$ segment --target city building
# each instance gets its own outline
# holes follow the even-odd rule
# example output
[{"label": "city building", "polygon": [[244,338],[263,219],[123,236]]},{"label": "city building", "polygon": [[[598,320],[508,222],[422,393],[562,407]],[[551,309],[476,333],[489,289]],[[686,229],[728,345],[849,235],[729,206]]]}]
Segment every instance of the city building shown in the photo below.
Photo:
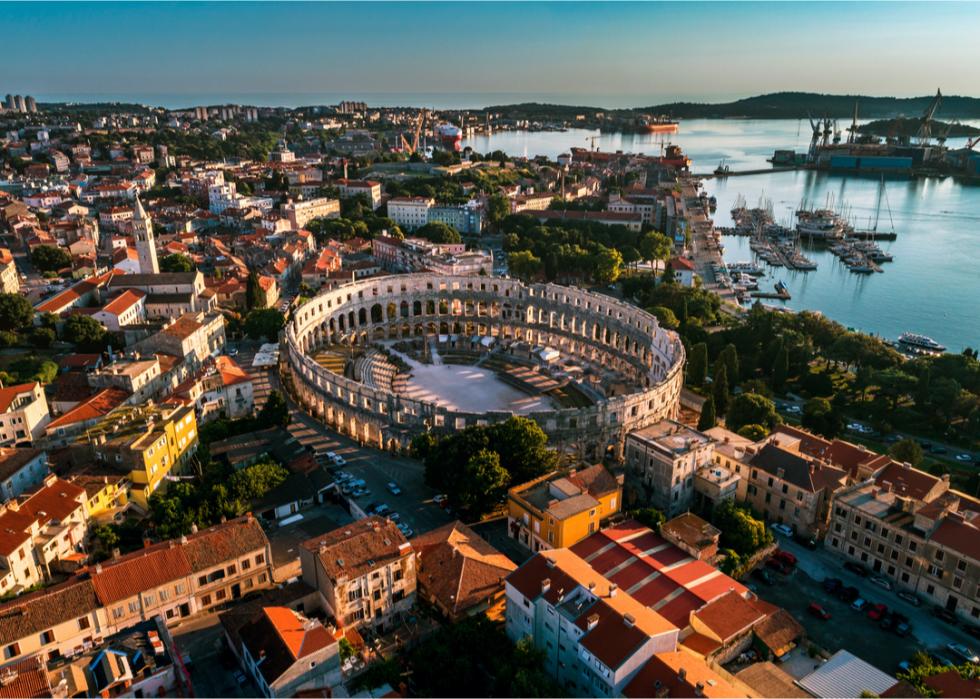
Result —
[{"label": "city building", "polygon": [[139,198],[136,199],[132,221],[134,239],[139,261],[139,271],[143,274],[158,274],[160,271],[157,259],[156,245],[153,230],[152,220],[145,210]]},{"label": "city building", "polygon": [[385,269],[398,272],[425,271],[447,275],[490,275],[493,270],[493,254],[485,251],[466,251],[463,243],[449,243],[439,244],[417,238],[407,238],[403,240],[387,235],[382,235],[372,240],[372,252],[378,263]]},{"label": "city building", "polygon": [[77,565],[86,533],[85,500],[84,489],[62,480],[53,474],[48,474],[37,489],[22,498],[9,500],[0,507],[0,595],[17,594],[39,583],[51,579],[53,573],[66,571]]},{"label": "city building", "polygon": [[8,248],[0,248],[0,292],[4,293],[15,294],[20,292],[20,280],[18,271],[13,256]]},{"label": "city building", "polygon": [[28,445],[43,435],[46,426],[50,421],[49,409],[44,391],[39,381],[0,388],[0,446],[15,446]]},{"label": "city building", "polygon": [[283,216],[288,219],[293,229],[302,229],[310,220],[325,218],[338,218],[340,214],[340,200],[323,197],[313,199],[287,202],[283,204],[281,208]]},{"label": "city building", "polygon": [[622,483],[600,463],[580,470],[564,473],[553,473],[509,489],[507,501],[508,513],[508,535],[532,551],[569,547],[599,530],[600,522],[619,511],[622,504]]},{"label": "city building", "polygon": [[[175,318],[184,313],[212,310],[215,304],[213,296],[206,290],[203,274],[196,270],[191,272],[174,272],[127,274],[109,273],[107,283],[109,290],[115,293],[129,288],[145,292],[144,304],[148,318]],[[41,311],[40,305],[36,310]]]},{"label": "city building", "polygon": [[146,310],[145,301],[147,294],[139,289],[127,289],[118,295],[92,316],[106,327],[108,331],[117,332],[124,326],[146,322]]},{"label": "city building", "polygon": [[0,501],[5,502],[18,497],[27,491],[33,490],[41,484],[49,473],[47,451],[33,448],[18,448],[0,447]]},{"label": "city building", "polygon": [[53,419],[46,425],[45,436],[48,443],[57,446],[64,446],[75,440],[78,435],[94,425],[112,410],[126,402],[131,394],[119,388],[107,388],[98,391],[89,397],[78,402],[78,404]]},{"label": "city building", "polygon": [[156,394],[162,386],[160,379],[162,372],[160,357],[153,355],[145,357],[122,358],[88,373],[87,377],[89,385],[97,389],[114,388],[124,392],[128,396],[127,401],[132,404],[142,403]]},{"label": "city building", "polygon": [[389,200],[387,204],[388,215],[402,230],[413,231],[427,224],[429,208],[435,205],[435,199],[420,196],[418,197],[395,197]]},{"label": "city building", "polygon": [[393,521],[373,516],[352,523],[303,542],[299,550],[303,580],[318,591],[332,614],[343,626],[387,628],[414,605],[416,590],[416,567],[412,548]]},{"label": "city building", "polygon": [[838,491],[833,500],[828,532],[825,541],[827,548],[848,559],[861,563],[876,574],[887,577],[898,589],[912,592],[930,604],[941,607],[972,624],[980,624],[980,501],[950,488],[949,475],[939,477],[896,462],[892,462],[871,477]]},{"label": "city building", "polygon": [[436,607],[447,619],[454,621],[473,615],[486,614],[493,618],[501,617],[504,595],[504,580],[516,567],[510,560],[462,522],[456,521],[416,537],[410,541],[416,558],[418,596]]},{"label": "city building", "polygon": [[667,419],[627,434],[625,442],[625,458],[629,485],[640,502],[659,509],[669,518],[691,509],[694,501],[694,481],[697,470],[712,460],[713,442],[708,436],[676,421]]},{"label": "city building", "polygon": [[223,355],[211,360],[207,360],[202,368],[195,374],[177,386],[165,400],[166,403],[184,403],[194,405],[198,422],[203,423],[222,417],[232,419],[238,419],[252,415],[254,408],[254,389],[251,376],[240,367],[232,358]]},{"label": "city building", "polygon": [[354,180],[342,178],[337,180],[335,183],[342,198],[349,198],[359,196],[367,198],[373,210],[379,209],[381,202],[382,191],[380,182],[371,180]]},{"label": "city building", "polygon": [[161,330],[136,344],[134,348],[139,352],[156,354],[161,353],[183,358],[185,363],[193,369],[201,367],[210,357],[217,356],[226,345],[224,322],[223,316],[219,313],[208,314],[197,312],[188,312],[178,316]]},{"label": "city building", "polygon": [[690,288],[694,286],[696,276],[694,263],[689,259],[682,257],[672,257],[668,262],[668,266],[672,271],[676,282],[682,286]]},{"label": "city building", "polygon": [[483,212],[478,202],[474,200],[465,204],[457,205],[442,205],[432,206],[427,210],[427,223],[440,222],[445,224],[465,235],[480,235],[483,229]]}]

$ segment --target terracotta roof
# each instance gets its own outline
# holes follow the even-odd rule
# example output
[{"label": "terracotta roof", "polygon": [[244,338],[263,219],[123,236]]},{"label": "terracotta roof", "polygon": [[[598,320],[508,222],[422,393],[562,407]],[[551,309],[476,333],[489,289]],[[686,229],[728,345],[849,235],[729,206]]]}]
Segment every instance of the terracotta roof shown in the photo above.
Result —
[{"label": "terracotta roof", "polygon": [[733,684],[711,669],[704,660],[684,650],[678,650],[670,652],[659,653],[650,658],[624,688],[623,693],[627,698],[665,696],[673,698],[680,697],[745,697],[747,692],[736,688]]},{"label": "terracotta roof", "polygon": [[9,502],[0,517],[0,555],[9,556],[31,536],[30,532],[37,526],[42,526],[53,520],[65,520],[83,504],[84,496],[84,489],[50,475],[48,480],[28,495],[24,496],[15,509]]},{"label": "terracotta roof", "polygon": [[114,315],[118,316],[124,313],[137,304],[141,299],[146,297],[146,293],[137,289],[127,289],[103,307],[102,311]]},{"label": "terracotta roof", "polygon": [[[809,492],[817,492],[828,487],[833,488],[835,484],[842,485],[847,475],[846,471],[808,459],[772,443],[768,443],[748,460],[749,464]],[[782,471],[782,476],[778,475]]]},{"label": "terracotta roof", "polygon": [[674,257],[670,259],[669,264],[672,270],[677,271],[695,271],[695,266],[691,261],[685,258],[679,257]]},{"label": "terracotta roof", "polygon": [[196,319],[196,315],[192,313],[188,313],[179,317],[171,324],[162,330],[161,333],[172,336],[182,341],[204,326]]},{"label": "terracotta roof", "polygon": [[965,679],[954,669],[949,669],[938,674],[927,677],[923,680],[923,684],[936,692],[941,697],[980,697],[980,678]]},{"label": "terracotta roof", "polygon": [[0,388],[0,412],[7,412],[13,402],[19,397],[23,395],[32,393],[37,382],[31,382],[3,388]]},{"label": "terracotta roof", "polygon": [[680,541],[695,549],[700,550],[717,542],[721,531],[700,517],[689,512],[677,516],[666,522],[660,527],[661,535],[670,536],[675,540]]},{"label": "terracotta roof", "polygon": [[97,366],[101,356],[100,354],[85,354],[77,353],[64,356],[57,361],[60,368],[75,369],[93,368]]},{"label": "terracotta roof", "polygon": [[188,542],[182,546],[193,571],[205,570],[226,561],[266,547],[268,540],[258,520],[248,515],[208,528],[187,536]]},{"label": "terracotta roof", "polygon": [[596,497],[600,497],[615,492],[620,488],[620,484],[616,478],[603,464],[595,464],[595,465],[570,473],[567,477],[572,483]]},{"label": "terracotta roof", "polygon": [[170,542],[163,546],[153,546],[130,554],[116,561],[110,561],[97,566],[91,570],[91,578],[100,601],[105,605],[127,599],[145,590],[154,589],[173,580],[190,575],[192,571],[182,550],[178,545]]},{"label": "terracotta roof", "polygon": [[112,410],[122,404],[131,394],[122,389],[111,387],[100,391],[86,400],[52,421],[45,427],[48,432],[70,425],[90,420],[95,420],[107,414]]},{"label": "terracotta roof", "polygon": [[419,586],[423,588],[427,596],[433,596],[454,615],[479,604],[502,589],[504,577],[516,569],[516,565],[463,523],[457,521],[414,538],[411,543],[418,559],[417,573]]},{"label": "terracotta roof", "polygon": [[375,516],[363,519],[310,539],[300,545],[317,556],[326,573],[333,579],[358,577],[394,559],[410,555],[412,548],[394,522]]},{"label": "terracotta roof", "polygon": [[214,360],[217,369],[220,373],[224,387],[252,381],[251,376],[246,372],[231,358],[222,354]]},{"label": "terracotta roof", "polygon": [[781,697],[789,699],[808,699],[812,696],[800,688],[795,683],[794,678],[772,662],[766,661],[752,664],[737,673],[735,677],[755,691],[762,697]]},{"label": "terracotta roof", "polygon": [[931,541],[938,543],[976,561],[980,559],[980,517],[974,515],[969,518],[962,513],[949,513],[942,521],[932,534]]},{"label": "terracotta roof", "polygon": [[0,482],[4,481],[11,477],[28,463],[32,461],[44,452],[42,450],[33,448],[14,448],[0,447]]},{"label": "terracotta roof", "polygon": [[0,697],[6,698],[45,697],[53,696],[45,666],[39,655],[35,656],[14,664],[6,666],[3,670],[3,680],[0,684]]},{"label": "terracotta roof", "polygon": [[763,620],[765,616],[752,602],[735,592],[730,592],[693,613],[695,617],[705,625],[723,643],[744,632],[750,630],[753,625]]},{"label": "terracotta roof", "polygon": [[5,645],[65,622],[85,615],[101,606],[93,585],[90,580],[75,577],[66,582],[45,588],[35,592],[25,594],[3,604],[0,608],[0,644]]},{"label": "terracotta roof", "polygon": [[781,655],[790,650],[795,642],[803,636],[804,628],[786,609],[778,608],[767,615],[764,620],[756,625],[753,630],[758,639],[771,650],[774,654]]},{"label": "terracotta roof", "polygon": [[890,483],[892,492],[899,495],[908,496],[918,500],[925,500],[941,479],[923,471],[909,467],[897,462],[892,462],[881,470],[875,477],[876,484],[880,486],[885,482]]},{"label": "terracotta roof", "polygon": [[242,643],[249,651],[250,656],[257,661],[263,659],[258,667],[267,684],[272,685],[299,660],[328,646],[337,642],[319,621],[310,623],[288,607],[265,607],[256,619],[242,628],[239,633]]}]

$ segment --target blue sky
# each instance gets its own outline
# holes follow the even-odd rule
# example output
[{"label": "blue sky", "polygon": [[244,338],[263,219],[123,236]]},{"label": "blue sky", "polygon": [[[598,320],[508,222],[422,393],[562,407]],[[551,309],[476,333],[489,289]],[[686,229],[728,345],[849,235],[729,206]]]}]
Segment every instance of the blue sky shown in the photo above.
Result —
[{"label": "blue sky", "polygon": [[947,94],[980,94],[976,77],[980,59],[980,3],[557,3],[263,3],[221,3],[0,3],[0,26],[4,26],[0,65],[0,94],[9,92],[42,95],[238,95],[280,93],[421,94],[472,93],[563,95],[566,102],[647,104],[668,99],[723,99],[785,89],[827,92],[906,95],[930,94],[939,86]]}]

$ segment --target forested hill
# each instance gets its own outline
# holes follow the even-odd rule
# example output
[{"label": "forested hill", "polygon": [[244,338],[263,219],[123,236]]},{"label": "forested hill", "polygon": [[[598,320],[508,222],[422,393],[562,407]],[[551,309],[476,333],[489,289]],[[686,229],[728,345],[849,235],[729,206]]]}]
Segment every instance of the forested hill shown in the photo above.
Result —
[{"label": "forested hill", "polygon": [[[658,114],[667,114],[681,118],[714,118],[737,117],[772,118],[805,118],[809,112],[813,117],[831,116],[838,119],[851,117],[857,100],[860,118],[890,118],[902,116],[919,116],[925,111],[933,99],[932,95],[911,98],[877,97],[857,95],[830,95],[800,92],[781,92],[752,97],[731,102],[714,104],[682,102],[652,106],[638,110]],[[980,98],[953,96],[945,96],[936,115],[946,118],[980,118]]]}]

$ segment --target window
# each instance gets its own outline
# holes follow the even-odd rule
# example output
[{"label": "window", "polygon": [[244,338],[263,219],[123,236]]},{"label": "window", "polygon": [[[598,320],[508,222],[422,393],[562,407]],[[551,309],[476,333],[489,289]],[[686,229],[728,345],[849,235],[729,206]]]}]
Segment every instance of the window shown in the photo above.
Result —
[{"label": "window", "polygon": [[128,607],[130,613],[137,613],[139,610],[139,602],[134,600],[129,602]]},{"label": "window", "polygon": [[154,604],[155,598],[154,594],[150,593],[144,595],[144,602],[147,607]]},{"label": "window", "polygon": [[78,626],[79,630],[83,630],[90,627],[90,621],[88,617],[84,616],[85,617],[80,617],[77,621]]},{"label": "window", "polygon": [[962,579],[959,577],[954,577],[953,582],[953,587],[958,590],[962,588]]},{"label": "window", "polygon": [[965,561],[963,560],[958,560],[957,562],[956,569],[961,572],[965,572],[967,567]]},{"label": "window", "polygon": [[50,629],[45,631],[40,634],[40,642],[42,646],[51,643],[55,640],[53,630]]},{"label": "window", "polygon": [[220,589],[216,591],[215,596],[218,601],[225,599],[226,595],[226,591],[222,589]]},{"label": "window", "polygon": [[910,540],[908,548],[910,552],[916,552],[917,548],[917,544],[914,540]]},{"label": "window", "polygon": [[200,586],[204,586],[207,584],[208,580],[207,581],[207,576],[201,575],[203,576],[199,576],[198,581],[198,585]]},{"label": "window", "polygon": [[159,598],[161,602],[164,602],[168,600],[169,596],[169,592],[165,589],[161,589],[158,594],[159,594]]},{"label": "window", "polygon": [[232,564],[227,567],[227,575],[234,575],[237,571],[237,567],[233,564]]},{"label": "window", "polygon": [[940,562],[944,560],[944,552],[941,550],[937,550],[934,557],[936,561],[940,561]]},{"label": "window", "polygon": [[397,582],[403,579],[403,573],[401,569],[396,569],[393,575],[393,580]]},{"label": "window", "polygon": [[210,595],[205,595],[201,598],[201,602],[203,606],[208,606],[210,605],[212,600]]},{"label": "window", "polygon": [[903,537],[900,535],[896,534],[895,538],[894,540],[896,545],[901,545],[903,542]]},{"label": "window", "polygon": [[932,595],[934,595],[935,591],[935,589],[934,585],[930,584],[929,584],[926,589],[927,594]]},{"label": "window", "polygon": [[241,562],[241,567],[243,571],[248,570],[249,570],[251,566],[251,561],[248,559],[246,559]]},{"label": "window", "polygon": [[260,565],[264,564],[265,559],[264,554],[259,554],[255,556],[255,561],[256,565]]},{"label": "window", "polygon": [[4,648],[4,659],[10,659],[15,657],[20,654],[20,649],[18,643],[10,644]]},{"label": "window", "polygon": [[175,590],[177,595],[183,595],[185,591],[185,587],[183,583],[177,583],[175,586]]},{"label": "window", "polygon": [[113,617],[114,619],[118,619],[122,617],[124,613],[124,609],[120,606],[113,609]]}]

